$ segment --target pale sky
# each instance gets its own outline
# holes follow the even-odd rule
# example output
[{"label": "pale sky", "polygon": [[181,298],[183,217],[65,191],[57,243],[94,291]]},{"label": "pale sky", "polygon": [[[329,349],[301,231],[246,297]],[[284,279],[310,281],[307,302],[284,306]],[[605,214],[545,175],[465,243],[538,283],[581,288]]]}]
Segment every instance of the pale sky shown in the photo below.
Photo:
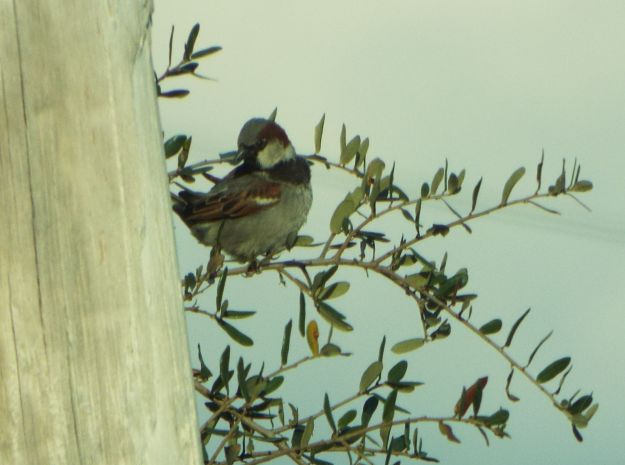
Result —
[{"label": "pale sky", "polygon": [[[513,440],[493,440],[488,449],[475,429],[455,428],[463,444],[449,444],[434,427],[420,427],[425,449],[446,464],[522,465],[563,463],[577,465],[625,463],[625,409],[624,392],[625,270],[625,4],[622,0],[432,1],[184,1],[156,1],[153,43],[156,72],[165,68],[170,26],[176,25],[174,56],[180,55],[187,32],[196,21],[203,26],[196,46],[222,45],[224,51],[201,62],[199,71],[217,82],[182,79],[165,82],[163,88],[188,87],[193,93],[186,100],[160,101],[165,137],[178,133],[193,134],[192,163],[234,148],[240,126],[252,116],[266,116],[278,106],[278,119],[301,154],[313,152],[313,128],[323,113],[327,113],[322,154],[337,160],[341,123],[347,126],[348,138],[355,134],[372,139],[368,156],[396,162],[398,183],[413,195],[447,158],[452,170],[468,169],[463,192],[453,205],[466,209],[472,186],[484,176],[479,206],[497,204],[505,179],[520,165],[529,170],[511,197],[533,193],[536,163],[545,149],[544,182],[556,179],[563,158],[582,163],[582,178],[593,180],[596,189],[579,197],[593,210],[590,214],[566,197],[542,203],[563,213],[558,217],[527,207],[511,209],[473,223],[472,236],[459,229],[419,249],[436,262],[448,251],[448,269],[469,268],[469,289],[480,294],[472,318],[479,323],[501,316],[506,326],[497,340],[503,342],[508,328],[528,306],[533,309],[516,336],[511,354],[522,361],[546,332],[556,330],[535,361],[534,373],[554,359],[570,354],[574,367],[564,391],[592,391],[601,407],[578,445],[567,422],[532,385],[517,376],[512,390],[523,399],[512,406],[503,393],[508,368],[498,355],[460,328],[454,328],[453,337],[401,357],[387,354],[385,370],[403,357],[410,363],[408,377],[427,383],[421,390],[399,399],[414,414],[449,415],[463,385],[489,374],[482,411],[495,411],[500,405],[512,410],[508,428]],[[334,401],[356,392],[361,373],[375,357],[383,334],[392,342],[420,335],[416,310],[402,294],[379,280],[354,273],[350,294],[334,302],[356,328],[352,334],[339,334],[335,342],[356,355],[348,359],[320,360],[299,370],[279,392],[302,407],[302,415],[319,410],[326,390]],[[238,326],[256,339],[254,348],[245,351],[229,341],[212,322],[189,316],[190,346],[202,345],[206,360],[214,367],[225,344],[230,343],[234,353],[259,362],[265,359],[277,366],[284,323],[297,317],[297,290],[279,287],[277,277],[269,274],[253,280],[231,280],[227,293],[233,307],[258,309],[259,314]],[[356,181],[318,168],[313,171],[314,206],[302,232],[325,240],[332,210]],[[208,249],[197,244],[179,221],[175,222],[182,273],[208,261]],[[442,222],[451,218],[444,208],[431,208],[425,221]],[[307,352],[305,341],[297,338],[292,341],[292,359]],[[211,292],[200,302],[209,308],[215,297]],[[322,337],[327,336],[327,325],[320,321]]]}]

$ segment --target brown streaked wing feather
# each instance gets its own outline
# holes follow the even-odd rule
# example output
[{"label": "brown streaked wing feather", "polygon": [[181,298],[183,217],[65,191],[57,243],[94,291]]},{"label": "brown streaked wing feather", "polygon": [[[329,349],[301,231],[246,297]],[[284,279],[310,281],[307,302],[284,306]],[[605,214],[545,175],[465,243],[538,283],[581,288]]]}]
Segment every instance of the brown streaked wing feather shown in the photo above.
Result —
[{"label": "brown streaked wing feather", "polygon": [[279,201],[281,193],[281,186],[279,183],[263,181],[255,184],[249,189],[236,192],[220,192],[212,194],[209,193],[206,197],[195,203],[192,207],[192,211],[186,216],[186,220],[192,222],[206,222],[237,218],[250,215],[271,207]]}]

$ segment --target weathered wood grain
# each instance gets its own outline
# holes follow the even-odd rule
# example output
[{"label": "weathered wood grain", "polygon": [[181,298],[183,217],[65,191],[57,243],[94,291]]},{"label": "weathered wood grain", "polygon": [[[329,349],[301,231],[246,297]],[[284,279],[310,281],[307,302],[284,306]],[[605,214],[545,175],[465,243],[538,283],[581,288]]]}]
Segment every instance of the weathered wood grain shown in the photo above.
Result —
[{"label": "weathered wood grain", "polygon": [[133,464],[200,464],[200,454],[166,180],[150,56],[148,25],[152,2],[66,0],[54,2],[0,0],[0,464],[14,464]]}]

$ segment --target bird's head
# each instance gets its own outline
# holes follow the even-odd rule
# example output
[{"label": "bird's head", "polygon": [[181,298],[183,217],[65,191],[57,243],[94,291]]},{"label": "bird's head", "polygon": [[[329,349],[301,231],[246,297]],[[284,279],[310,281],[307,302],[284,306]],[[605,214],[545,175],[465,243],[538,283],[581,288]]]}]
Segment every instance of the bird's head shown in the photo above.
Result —
[{"label": "bird's head", "polygon": [[295,151],[285,131],[278,124],[273,121],[261,118],[253,118],[246,122],[240,132],[238,139],[238,149],[237,160],[255,164],[262,169],[268,169],[283,161],[291,159],[295,156]]}]

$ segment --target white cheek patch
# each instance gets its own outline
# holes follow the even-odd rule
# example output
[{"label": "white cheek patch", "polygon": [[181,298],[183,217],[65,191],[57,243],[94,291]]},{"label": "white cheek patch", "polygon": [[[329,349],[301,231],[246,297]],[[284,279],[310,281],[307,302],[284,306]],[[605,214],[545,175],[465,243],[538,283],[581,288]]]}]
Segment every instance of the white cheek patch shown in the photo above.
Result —
[{"label": "white cheek patch", "polygon": [[273,141],[268,143],[266,147],[257,154],[257,161],[260,167],[266,169],[273,167],[276,164],[281,161],[293,158],[295,154],[292,146],[290,145],[285,148],[279,141]]}]

